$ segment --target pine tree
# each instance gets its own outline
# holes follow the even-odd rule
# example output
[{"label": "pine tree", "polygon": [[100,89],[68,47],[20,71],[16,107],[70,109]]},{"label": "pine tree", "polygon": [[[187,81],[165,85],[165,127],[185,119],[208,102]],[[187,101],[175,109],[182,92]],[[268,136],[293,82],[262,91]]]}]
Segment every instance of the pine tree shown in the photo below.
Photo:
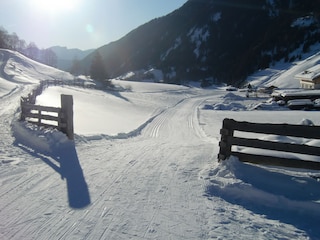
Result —
[{"label": "pine tree", "polygon": [[99,52],[97,51],[96,51],[92,60],[90,71],[91,78],[97,80],[101,81],[105,80],[108,76],[107,72],[106,72],[103,60]]},{"label": "pine tree", "polygon": [[79,75],[81,72],[81,67],[80,62],[76,56],[75,56],[73,60],[72,65],[70,69],[70,73],[72,73],[74,75]]}]

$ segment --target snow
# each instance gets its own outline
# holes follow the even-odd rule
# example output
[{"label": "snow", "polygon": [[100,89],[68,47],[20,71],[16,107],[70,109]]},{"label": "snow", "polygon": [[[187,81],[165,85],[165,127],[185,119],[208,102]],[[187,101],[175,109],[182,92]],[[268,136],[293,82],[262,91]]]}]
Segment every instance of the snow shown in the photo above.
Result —
[{"label": "snow", "polygon": [[204,26],[203,28],[193,28],[189,31],[188,35],[190,38],[191,42],[193,42],[196,46],[197,47],[193,51],[197,58],[199,57],[200,53],[200,47],[202,43],[203,42],[207,41],[207,40],[210,35],[208,28],[208,26]]},{"label": "snow", "polygon": [[160,60],[161,59],[163,61],[167,58],[170,53],[170,52],[174,50],[180,46],[182,42],[181,37],[177,37],[179,38],[175,39],[174,45],[165,52],[166,53],[161,54]]},{"label": "snow", "polygon": [[[257,86],[261,85],[268,86],[275,86],[279,88],[300,88],[300,82],[295,76],[300,74],[306,70],[311,68],[315,66],[320,63],[320,44],[315,44],[317,45],[312,46],[309,53],[302,54],[302,60],[291,63],[287,63],[282,61],[275,63],[272,67],[265,69],[259,71],[249,77],[248,79],[251,83],[251,85]],[[296,55],[300,54],[300,52],[296,52]]]},{"label": "snow", "polygon": [[163,73],[162,71],[158,69],[151,68],[148,70],[144,70],[144,69],[133,72],[132,71],[122,75],[116,78],[116,79],[121,80],[132,81],[157,82],[163,82],[164,80]]},{"label": "snow", "polygon": [[293,27],[299,27],[303,28],[304,27],[308,27],[314,24],[316,24],[317,20],[314,17],[310,16],[305,16],[307,17],[302,17],[295,20],[291,25]]},{"label": "snow", "polygon": [[220,12],[216,12],[218,13],[214,13],[212,17],[212,21],[214,22],[218,22],[221,18],[222,13]]},{"label": "snow", "polygon": [[[0,239],[242,239],[320,239],[320,232],[318,224],[320,211],[320,189],[319,172],[302,169],[293,169],[245,164],[233,157],[219,164],[217,160],[219,133],[224,118],[254,122],[303,124],[320,125],[319,111],[292,111],[268,101],[267,95],[246,98],[243,91],[228,92],[223,88],[204,89],[155,83],[112,80],[114,84],[128,91],[106,91],[65,86],[48,87],[37,99],[37,103],[50,106],[59,106],[60,94],[71,94],[74,98],[75,141],[71,141],[58,130],[40,128],[24,122],[19,122],[19,99],[24,96],[42,79],[73,79],[69,75],[29,60],[14,52],[0,50],[0,56],[11,55],[10,59],[2,57],[0,67],[0,125],[1,131],[0,145],[0,193],[1,211]],[[309,68],[310,60],[315,62],[316,55],[285,69],[270,69],[264,73],[276,73],[266,76],[262,75],[261,71],[250,78],[255,80],[255,85],[277,83],[283,86],[296,85],[291,77],[292,68],[299,66],[301,73],[304,64]],[[319,141],[299,139],[304,143],[319,147]],[[268,138],[274,141],[284,140],[279,137],[261,135],[257,138]]]},{"label": "snow", "polygon": [[296,78],[301,79],[305,79],[312,80],[317,78],[318,76],[319,78],[320,64],[318,64],[310,68],[305,70],[301,73],[296,75]]}]

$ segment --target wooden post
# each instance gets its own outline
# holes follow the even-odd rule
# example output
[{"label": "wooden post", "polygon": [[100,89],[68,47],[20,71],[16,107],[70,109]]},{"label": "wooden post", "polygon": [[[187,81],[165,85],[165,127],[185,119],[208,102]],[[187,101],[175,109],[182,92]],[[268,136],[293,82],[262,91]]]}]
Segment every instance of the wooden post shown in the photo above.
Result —
[{"label": "wooden post", "polygon": [[38,126],[42,125],[41,124],[42,117],[42,113],[41,110],[38,110],[38,116],[39,114],[38,122]]},{"label": "wooden post", "polygon": [[20,104],[21,112],[20,121],[25,121],[25,109],[24,105],[25,101],[23,97],[22,96],[20,100]]},{"label": "wooden post", "polygon": [[222,129],[220,130],[221,138],[220,142],[219,143],[220,148],[218,156],[218,160],[221,161],[221,160],[225,160],[231,155],[231,151],[232,145],[228,140],[228,137],[233,136],[234,132],[234,130],[231,126],[232,124],[232,120],[230,119],[224,119]]},{"label": "wooden post", "polygon": [[73,116],[73,99],[72,95],[67,95],[61,94],[61,110],[63,117],[61,120],[62,125],[63,124],[62,129],[61,127],[62,132],[66,133],[66,134],[70,140],[73,140],[74,139],[74,135]]}]

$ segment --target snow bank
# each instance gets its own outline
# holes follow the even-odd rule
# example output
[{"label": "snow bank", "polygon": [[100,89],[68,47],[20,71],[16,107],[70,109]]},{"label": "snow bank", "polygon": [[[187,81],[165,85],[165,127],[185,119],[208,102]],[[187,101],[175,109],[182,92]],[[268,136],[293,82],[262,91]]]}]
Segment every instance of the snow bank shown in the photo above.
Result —
[{"label": "snow bank", "polygon": [[55,150],[62,146],[69,145],[67,144],[72,144],[65,134],[55,129],[45,128],[39,127],[33,124],[28,123],[24,122],[18,122],[14,121],[12,124],[12,132],[15,139],[15,143],[21,147],[25,148],[32,152],[35,152],[45,154],[55,154]]},{"label": "snow bank", "polygon": [[[236,157],[231,157],[217,165],[209,171],[209,182],[206,188],[206,193],[209,199],[217,196],[233,205],[250,211],[250,212],[264,215],[268,219],[277,219],[281,225],[285,223],[290,224],[299,229],[304,229],[311,234],[304,237],[307,239],[317,239],[320,233],[318,229],[318,218],[320,214],[320,195],[319,180],[319,176],[317,172],[304,171],[292,171],[289,169],[268,167],[246,164],[239,161]],[[285,238],[292,239],[298,236],[290,236],[289,230]],[[276,239],[285,237],[281,233],[280,235],[271,237]],[[246,225],[247,219],[244,218],[242,225]],[[261,234],[260,229],[255,230],[257,234]],[[265,225],[264,229],[270,228]],[[255,217],[251,216],[253,222]],[[278,232],[272,232],[276,235]],[[265,236],[268,240],[270,237]]]}]

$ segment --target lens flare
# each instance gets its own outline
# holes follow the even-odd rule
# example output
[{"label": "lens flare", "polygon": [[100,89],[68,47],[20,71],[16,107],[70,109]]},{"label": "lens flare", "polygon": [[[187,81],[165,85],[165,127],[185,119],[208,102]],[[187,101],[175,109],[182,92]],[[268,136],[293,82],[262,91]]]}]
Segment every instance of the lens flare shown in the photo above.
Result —
[{"label": "lens flare", "polygon": [[94,28],[91,24],[87,24],[86,27],[86,31],[89,33],[93,33],[94,32]]}]

